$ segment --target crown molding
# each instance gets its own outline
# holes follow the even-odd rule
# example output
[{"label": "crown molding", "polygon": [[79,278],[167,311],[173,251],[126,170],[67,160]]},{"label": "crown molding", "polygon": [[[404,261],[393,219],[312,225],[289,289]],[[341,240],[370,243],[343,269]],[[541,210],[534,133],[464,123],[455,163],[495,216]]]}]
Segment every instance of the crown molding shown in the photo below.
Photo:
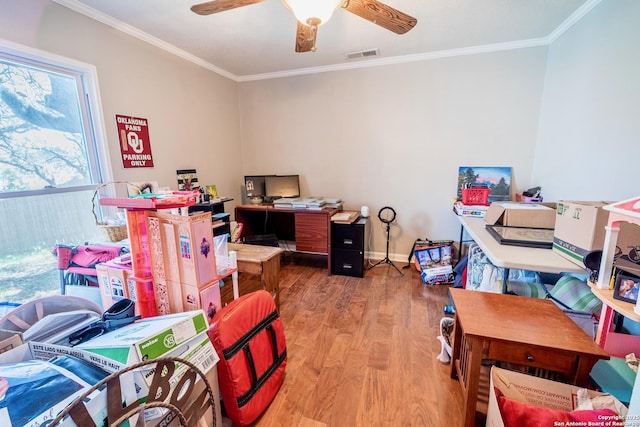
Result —
[{"label": "crown molding", "polygon": [[407,63],[452,57],[494,52],[549,45],[548,38],[540,38],[520,41],[495,44],[431,52],[419,54],[399,56],[388,58],[381,58],[369,60],[365,62],[338,64],[326,66],[290,70],[278,72],[243,76],[239,76],[236,81],[240,82],[253,81],[295,76],[300,75],[356,69]]},{"label": "crown molding", "polygon": [[51,0],[76,12],[103,23],[115,29],[130,35],[184,59],[227,78],[235,81],[239,80],[237,76],[198,57],[187,52],[136,28],[75,0]]},{"label": "crown molding", "polygon": [[570,16],[553,31],[547,38],[549,39],[549,44],[552,44],[554,42],[563,34],[592,10],[596,6],[603,0],[588,0]]},{"label": "crown molding", "polygon": [[270,73],[240,76],[231,73],[202,59],[103,13],[76,0],[52,0],[52,1],[139,39],[236,82],[246,82],[321,73],[415,62],[452,57],[478,54],[550,45],[601,2],[603,0],[588,0],[548,36],[541,38],[439,51],[418,54],[376,59],[354,63],[348,63],[289,70]]}]

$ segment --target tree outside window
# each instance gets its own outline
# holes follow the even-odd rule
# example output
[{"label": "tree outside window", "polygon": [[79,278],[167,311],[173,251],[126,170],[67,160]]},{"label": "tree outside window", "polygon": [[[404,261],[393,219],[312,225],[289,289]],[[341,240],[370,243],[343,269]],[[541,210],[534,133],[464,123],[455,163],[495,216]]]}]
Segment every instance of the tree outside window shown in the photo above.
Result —
[{"label": "tree outside window", "polygon": [[100,129],[91,113],[101,111],[92,95],[93,73],[90,67],[84,67],[72,61],[66,62],[56,57],[49,61],[45,54],[7,47],[0,44],[0,224],[0,240],[3,244],[0,248],[0,302],[8,301],[22,303],[30,299],[59,293],[59,273],[52,249],[57,243],[77,245],[102,239],[92,213],[92,198],[95,187],[108,172],[100,169],[101,163],[99,146],[94,129]]}]

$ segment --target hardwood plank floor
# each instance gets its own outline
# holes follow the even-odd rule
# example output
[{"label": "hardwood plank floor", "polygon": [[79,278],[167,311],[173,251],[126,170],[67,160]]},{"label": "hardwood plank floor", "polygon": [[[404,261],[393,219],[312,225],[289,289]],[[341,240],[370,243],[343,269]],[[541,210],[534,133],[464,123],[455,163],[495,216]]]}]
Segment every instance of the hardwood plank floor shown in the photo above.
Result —
[{"label": "hardwood plank floor", "polygon": [[[443,306],[448,303],[448,286],[426,286],[421,283],[418,272],[413,268],[403,270],[403,278],[389,265],[382,265],[366,272],[364,279],[326,274],[326,258],[319,259],[308,255],[290,255],[281,267],[280,284],[281,317],[284,324],[288,353],[288,361],[284,383],[270,407],[253,425],[258,427],[295,426],[313,427],[336,426],[457,426],[462,424],[462,401],[459,383],[449,377],[450,365],[439,362],[436,358],[440,351],[440,344],[436,338],[439,333],[439,322],[443,315]],[[478,416],[477,425],[483,427],[484,421]]]}]

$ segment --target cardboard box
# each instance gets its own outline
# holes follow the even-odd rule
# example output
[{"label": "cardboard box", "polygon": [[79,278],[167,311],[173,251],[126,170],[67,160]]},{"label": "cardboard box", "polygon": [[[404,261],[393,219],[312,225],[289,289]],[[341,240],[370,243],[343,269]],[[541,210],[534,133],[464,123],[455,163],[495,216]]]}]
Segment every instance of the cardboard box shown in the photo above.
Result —
[{"label": "cardboard box", "polygon": [[[609,214],[603,207],[611,203],[606,201],[559,201],[557,205],[557,211],[553,242],[553,251],[584,268],[583,258],[591,251],[603,249],[604,241]],[[640,228],[624,222],[621,223],[616,246],[618,255],[627,255],[636,245],[640,245]]]},{"label": "cardboard box", "polygon": [[452,245],[436,245],[427,246],[415,246],[414,252],[415,260],[414,262],[417,268],[421,273],[421,279],[423,283],[431,285],[435,284],[448,283],[453,281],[452,250]]},{"label": "cardboard box", "polygon": [[616,247],[616,256],[626,258],[633,262],[637,263],[640,252],[640,226],[626,222],[622,222],[620,225],[620,229],[617,240]]},{"label": "cardboard box", "polygon": [[[103,359],[111,360],[124,366],[128,366],[146,360],[169,356],[179,357],[194,363],[208,378],[217,394],[217,376],[213,384],[211,375],[218,375],[210,371],[216,371],[215,367],[219,359],[217,354],[207,335],[209,325],[205,315],[202,310],[171,314],[143,319],[78,345],[73,349],[79,349],[96,355]],[[134,376],[135,387],[140,399],[146,397],[153,378],[154,371],[150,370]],[[163,410],[158,409],[151,414],[147,413],[149,417],[154,418],[161,417]],[[176,377],[180,377],[187,367],[183,365],[176,370]]]},{"label": "cardboard box", "polygon": [[[71,355],[101,368],[110,373],[114,373],[123,366],[101,358],[97,359],[92,354],[70,347],[38,343],[31,341],[0,355],[0,364],[6,364],[22,362],[33,360],[48,361],[59,355]],[[71,395],[29,422],[29,427],[36,427],[55,416],[63,410],[77,397],[94,385],[77,379],[76,375],[71,375],[76,383],[85,386]],[[94,392],[85,404],[94,421],[103,420],[107,413],[107,393],[105,389]],[[134,402],[138,399],[135,388],[134,383],[126,380],[121,382],[121,392],[125,403],[129,404]],[[4,426],[11,426],[11,422],[7,418],[8,414],[0,413],[0,423]],[[76,425],[68,419],[60,423],[60,427],[69,427]]]},{"label": "cardboard box", "polygon": [[128,283],[128,279],[132,274],[131,256],[128,254],[109,261],[101,263],[96,265],[96,269],[100,290],[100,294],[102,305],[105,310],[115,303],[125,298],[136,301],[135,288],[132,293]]},{"label": "cardboard box", "polygon": [[[29,342],[0,355],[0,363],[10,363],[31,360],[49,360],[53,357],[60,355],[71,355],[102,368],[111,374],[122,369],[127,365],[105,357],[73,347],[60,346],[52,344]],[[215,355],[215,362],[210,364],[205,368],[202,360],[198,360],[198,356],[203,354],[201,347],[210,347],[214,351],[206,334],[200,334],[188,343],[190,349],[180,356],[195,363],[206,376],[212,388],[213,398],[216,403],[215,415],[217,420],[216,425],[222,425],[216,365],[218,359]],[[128,404],[136,400],[145,401],[148,393],[146,387],[141,387],[142,381],[141,376],[134,373],[128,373],[129,377],[121,377],[121,389],[124,402]],[[89,413],[96,419],[105,419],[107,411],[106,388],[86,404]],[[154,408],[145,410],[145,415],[148,420],[147,426],[175,426],[175,422],[168,423],[164,420],[163,411],[158,408]],[[192,397],[199,395],[204,386],[202,381],[197,381]],[[172,388],[177,383],[177,379],[182,375],[180,367],[171,379]],[[213,425],[211,412],[209,409],[204,416],[206,425]],[[60,425],[64,427],[76,425],[66,420]],[[149,377],[153,377],[154,371],[149,371]]]},{"label": "cardboard box", "polygon": [[602,249],[605,235],[605,228],[608,218],[608,212],[602,208],[611,202],[599,201],[559,201],[557,206],[556,222],[553,241],[553,251],[579,265],[584,267],[583,259],[585,255],[594,250]]},{"label": "cardboard box", "polygon": [[187,216],[162,213],[152,213],[151,216],[159,221],[162,247],[160,253],[163,257],[166,271],[164,276],[168,280],[196,286],[206,285],[218,276],[213,237],[211,213],[205,212]]},{"label": "cardboard box", "polygon": [[131,300],[135,302],[135,315],[141,315],[142,318],[153,317],[158,315],[158,311],[156,306],[153,281],[152,277],[141,278],[130,274],[127,278],[128,292]]},{"label": "cardboard box", "polygon": [[450,265],[446,266],[434,267],[428,267],[421,269],[421,279],[424,284],[433,285],[437,284],[450,283],[453,281],[453,267]]},{"label": "cardboard box", "polygon": [[[502,369],[494,366],[491,370],[490,378],[489,401],[486,422],[486,427],[504,427],[502,416],[498,404],[495,387],[507,398],[518,402],[522,402],[551,410],[572,411],[578,408],[578,402],[577,398],[579,387],[540,378],[512,371]],[[623,425],[626,414],[626,407],[612,396],[607,395],[610,400],[609,408],[620,415],[613,419],[604,420],[594,413],[592,426]],[[569,424],[556,418],[554,423],[548,425],[587,425],[587,421]],[[606,395],[595,391],[585,389],[587,394],[592,400]],[[540,419],[543,414],[526,414],[531,418]]]},{"label": "cardboard box", "polygon": [[182,285],[184,298],[183,304],[186,309],[191,310],[195,310],[200,309],[204,310],[210,324],[214,316],[222,307],[220,285],[219,280],[215,280],[210,283],[208,287],[197,287],[184,284]]},{"label": "cardboard box", "polygon": [[129,299],[135,303],[135,314],[140,315],[144,318],[158,315],[156,306],[153,281],[153,277],[137,277],[133,275],[130,256],[126,255],[116,259],[96,265],[97,276],[99,285],[101,302],[103,309],[106,310],[117,302],[125,298]]},{"label": "cardboard box", "polygon": [[125,367],[125,365],[105,358],[97,357],[93,354],[73,347],[59,345],[46,343],[39,343],[34,341],[30,341],[7,352],[0,355],[0,364],[7,363],[30,360],[48,360],[59,355],[71,355],[91,363],[111,373],[115,372]]},{"label": "cardboard box", "polygon": [[465,205],[460,202],[455,202],[453,206],[453,210],[455,214],[459,216],[470,217],[484,217],[489,207],[490,206],[478,205]]},{"label": "cardboard box", "polygon": [[527,203],[507,202],[493,202],[489,207],[485,215],[485,222],[490,225],[498,225],[518,227],[554,229],[556,218],[556,213],[553,204]]},{"label": "cardboard box", "polygon": [[125,365],[131,365],[147,359],[153,359],[167,355],[208,330],[208,323],[202,309],[183,313],[179,313],[147,318],[125,326],[83,343],[77,345],[76,348],[91,352],[111,359]]},{"label": "cardboard box", "polygon": [[0,329],[0,354],[11,350],[23,344],[22,336],[19,332],[11,331]]}]

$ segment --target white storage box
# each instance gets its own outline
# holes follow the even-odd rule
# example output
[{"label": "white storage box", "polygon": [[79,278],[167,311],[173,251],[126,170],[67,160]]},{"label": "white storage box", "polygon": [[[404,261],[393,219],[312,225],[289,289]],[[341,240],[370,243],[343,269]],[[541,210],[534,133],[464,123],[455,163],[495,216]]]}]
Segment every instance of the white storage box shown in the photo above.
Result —
[{"label": "white storage box", "polygon": [[512,227],[540,228],[553,229],[555,224],[555,209],[550,205],[535,203],[501,202],[494,202],[489,207],[484,217],[487,224],[492,225],[500,225]]}]

